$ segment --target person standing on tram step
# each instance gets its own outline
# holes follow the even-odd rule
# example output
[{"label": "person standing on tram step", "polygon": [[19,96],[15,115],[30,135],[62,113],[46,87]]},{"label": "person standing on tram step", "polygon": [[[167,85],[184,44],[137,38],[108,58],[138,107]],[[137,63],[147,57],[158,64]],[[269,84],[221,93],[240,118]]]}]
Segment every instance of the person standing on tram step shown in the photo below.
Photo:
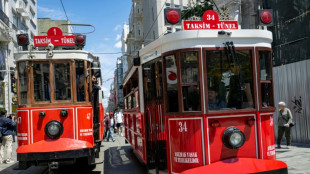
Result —
[{"label": "person standing on tram step", "polygon": [[114,116],[116,119],[116,123],[117,123],[116,125],[118,130],[118,134],[121,136],[123,136],[122,130],[123,128],[123,114],[121,110],[119,109],[121,108],[117,108],[116,112],[115,112]]},{"label": "person standing on tram step", "polygon": [[281,101],[278,105],[279,109],[278,124],[278,130],[277,147],[280,148],[281,148],[281,142],[284,132],[285,134],[285,135],[287,143],[287,147],[288,149],[291,144],[290,129],[290,123],[292,123],[292,115],[291,111],[287,108],[284,106],[286,106],[285,102]]},{"label": "person standing on tram step", "polygon": [[[12,120],[8,118],[6,118],[7,111],[6,110],[2,110],[1,112],[0,119],[0,127],[2,131],[2,141],[0,149],[0,164],[4,162],[8,164],[13,162],[15,162],[11,160],[12,152],[12,145],[14,130],[16,129],[15,116],[12,117]],[[4,148],[6,148],[6,160],[3,160],[4,156]]]}]

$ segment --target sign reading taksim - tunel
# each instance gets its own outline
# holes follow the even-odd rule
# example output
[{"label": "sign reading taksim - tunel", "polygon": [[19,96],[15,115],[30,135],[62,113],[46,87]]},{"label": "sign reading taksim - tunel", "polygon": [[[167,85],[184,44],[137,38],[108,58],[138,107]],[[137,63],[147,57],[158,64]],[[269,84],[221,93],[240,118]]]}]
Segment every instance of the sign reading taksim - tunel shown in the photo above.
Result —
[{"label": "sign reading taksim - tunel", "polygon": [[48,36],[34,36],[34,46],[37,47],[44,47],[48,46],[49,43],[51,43],[55,46],[75,46],[75,36],[73,35],[67,35],[63,36],[62,30],[57,27],[52,27],[48,30],[47,35]]},{"label": "sign reading taksim - tunel", "polygon": [[219,21],[219,16],[215,11],[211,10],[208,10],[203,14],[202,21],[184,21],[183,26],[184,26],[184,30],[213,30],[211,29],[226,30],[226,29],[237,30],[238,28],[238,21]]}]

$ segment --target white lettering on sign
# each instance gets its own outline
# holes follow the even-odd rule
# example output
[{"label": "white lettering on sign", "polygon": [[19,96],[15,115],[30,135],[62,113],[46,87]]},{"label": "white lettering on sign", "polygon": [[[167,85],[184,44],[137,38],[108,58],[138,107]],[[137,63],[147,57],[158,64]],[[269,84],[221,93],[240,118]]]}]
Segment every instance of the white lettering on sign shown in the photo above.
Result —
[{"label": "white lettering on sign", "polygon": [[92,136],[93,134],[93,130],[91,129],[80,129],[80,136]]},{"label": "white lettering on sign", "polygon": [[273,126],[274,121],[272,116],[270,116],[270,126]]},{"label": "white lettering on sign", "polygon": [[47,44],[51,43],[51,39],[46,37],[47,38],[34,38],[36,43],[39,44]]},{"label": "white lettering on sign", "polygon": [[206,14],[206,19],[209,20],[215,20],[215,16],[213,15],[208,14],[207,16]]},{"label": "white lettering on sign", "polygon": [[17,124],[21,124],[21,117],[18,117],[17,120]]},{"label": "white lettering on sign", "polygon": [[28,138],[27,139],[28,134],[26,133],[17,133],[17,139],[20,140],[27,140]]},{"label": "white lettering on sign", "polygon": [[180,120],[179,124],[180,128],[179,127],[179,132],[184,132],[182,131],[187,132],[186,120],[184,123],[184,125]]},{"label": "white lettering on sign", "polygon": [[64,44],[74,44],[75,42],[73,38],[68,38],[65,37],[61,38],[61,43]]},{"label": "white lettering on sign", "polygon": [[201,22],[203,23],[198,23],[188,24],[190,23],[186,24],[187,28],[196,29],[196,30],[199,29],[210,29],[211,28],[209,23]]},{"label": "white lettering on sign", "polygon": [[267,147],[268,151],[267,149],[267,156],[271,156],[275,155],[275,151],[276,153],[275,149],[275,145],[271,145]]},{"label": "white lettering on sign", "polygon": [[197,152],[175,152],[174,161],[178,163],[199,163],[199,160],[197,156]]}]

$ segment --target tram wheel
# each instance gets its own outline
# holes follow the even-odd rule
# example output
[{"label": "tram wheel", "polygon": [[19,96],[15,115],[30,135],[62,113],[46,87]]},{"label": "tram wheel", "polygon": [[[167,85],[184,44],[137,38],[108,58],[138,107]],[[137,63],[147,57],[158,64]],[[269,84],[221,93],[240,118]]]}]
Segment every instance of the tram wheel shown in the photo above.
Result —
[{"label": "tram wheel", "polygon": [[20,170],[24,170],[30,167],[30,166],[29,162],[25,161],[19,161],[19,168]]}]

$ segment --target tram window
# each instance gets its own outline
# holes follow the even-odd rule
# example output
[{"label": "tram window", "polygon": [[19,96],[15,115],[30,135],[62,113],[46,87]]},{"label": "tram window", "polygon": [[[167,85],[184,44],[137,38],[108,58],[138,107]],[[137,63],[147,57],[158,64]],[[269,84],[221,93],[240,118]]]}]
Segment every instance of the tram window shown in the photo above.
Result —
[{"label": "tram window", "polygon": [[76,61],[75,65],[76,69],[76,78],[77,100],[79,102],[85,101],[85,79],[86,79],[84,75],[84,61]]},{"label": "tram window", "polygon": [[236,54],[225,50],[221,51],[206,51],[207,69],[208,96],[208,102],[209,110],[241,109],[254,108],[253,89],[254,89],[253,84],[252,61],[252,54],[250,50],[237,50]]},{"label": "tram window", "polygon": [[49,63],[34,63],[33,66],[33,70],[34,96],[34,100],[37,101],[50,101],[51,96],[49,78]]},{"label": "tram window", "polygon": [[165,57],[166,69],[167,91],[167,112],[177,112],[179,111],[179,107],[178,105],[179,101],[178,96],[178,85],[177,72],[177,68],[176,64],[175,57],[174,55],[170,55]]},{"label": "tram window", "polygon": [[273,95],[272,80],[272,76],[271,72],[272,68],[271,59],[271,52],[266,50],[262,51],[259,51],[259,56],[260,70],[260,74],[261,86],[260,84],[261,90],[261,102],[262,100],[261,106],[263,107],[274,106]]},{"label": "tram window", "polygon": [[199,74],[199,61],[198,52],[194,51],[190,51],[192,52],[184,52],[180,53],[180,59],[181,81],[183,100],[183,107],[184,111],[199,111],[201,110],[201,106],[199,82],[200,81]]},{"label": "tram window", "polygon": [[132,100],[131,96],[128,96],[128,109],[131,109],[132,107]]},{"label": "tram window", "polygon": [[26,62],[21,62],[18,64],[19,72],[18,70],[19,74],[19,89],[20,93],[19,100],[20,104],[27,104],[27,90],[28,92],[27,85],[27,73]]},{"label": "tram window", "polygon": [[125,109],[129,109],[127,107],[127,98],[125,98],[124,101],[124,105]]},{"label": "tram window", "polygon": [[259,55],[260,69],[260,79],[263,80],[270,80],[272,79],[271,74],[271,67],[272,69],[271,60],[271,55],[270,51],[259,51]]},{"label": "tram window", "polygon": [[71,96],[70,71],[70,64],[68,63],[54,63],[53,65],[54,69],[54,73],[55,77],[54,76],[55,92],[54,90],[55,96],[55,100],[71,100]]}]

